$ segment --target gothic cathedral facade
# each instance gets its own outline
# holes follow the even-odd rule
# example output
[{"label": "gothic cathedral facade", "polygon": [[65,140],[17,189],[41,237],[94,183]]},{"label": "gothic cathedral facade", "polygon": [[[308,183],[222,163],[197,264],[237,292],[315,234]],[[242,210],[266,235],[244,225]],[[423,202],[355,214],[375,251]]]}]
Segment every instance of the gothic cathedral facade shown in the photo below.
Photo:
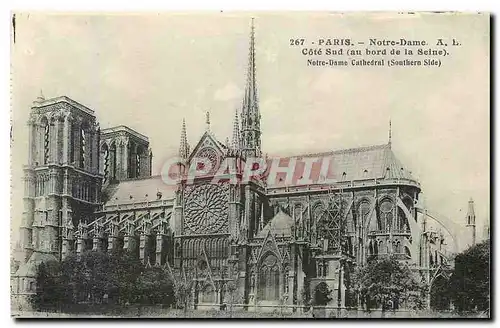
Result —
[{"label": "gothic cathedral facade", "polygon": [[[311,298],[318,285],[325,284],[333,293],[332,306],[349,306],[355,304],[350,278],[356,265],[363,265],[371,257],[392,255],[416,267],[422,267],[423,260],[415,206],[420,192],[420,184],[398,160],[392,150],[390,141],[386,144],[314,154],[307,154],[279,159],[280,167],[294,163],[295,171],[288,173],[278,169],[270,182],[272,172],[266,170],[260,177],[244,180],[244,169],[250,158],[261,158],[266,163],[270,162],[261,151],[261,112],[259,107],[255,71],[255,39],[252,25],[246,86],[241,111],[234,116],[232,141],[220,142],[210,130],[210,121],[207,114],[207,131],[192,150],[188,142],[185,121],[182,126],[176,184],[168,185],[163,176],[152,176],[152,155],[147,137],[123,125],[101,130],[92,110],[66,97],[47,99],[40,97],[34,102],[29,122],[29,160],[24,169],[25,191],[21,241],[24,262],[14,276],[14,294],[20,296],[33,294],[36,265],[40,262],[90,250],[105,252],[128,251],[138,256],[145,265],[160,266],[168,270],[174,279],[189,279],[194,281],[193,297],[195,306],[201,308],[229,302],[228,284],[236,286],[237,302],[254,309],[283,305],[301,305]],[[204,158],[215,169],[229,158],[236,164],[233,170],[221,172],[214,169],[190,182],[189,170],[195,158]],[[302,176],[308,164],[315,183]],[[323,169],[317,158],[328,159],[329,166]]]}]

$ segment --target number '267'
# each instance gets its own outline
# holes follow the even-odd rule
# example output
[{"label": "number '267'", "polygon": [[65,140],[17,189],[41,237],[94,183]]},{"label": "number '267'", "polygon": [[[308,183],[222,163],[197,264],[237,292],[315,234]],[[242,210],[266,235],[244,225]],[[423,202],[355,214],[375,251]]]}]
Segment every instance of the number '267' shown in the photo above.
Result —
[{"label": "number '267'", "polygon": [[302,39],[291,39],[289,40],[290,44],[290,46],[300,46],[304,45],[305,39],[301,38]]}]

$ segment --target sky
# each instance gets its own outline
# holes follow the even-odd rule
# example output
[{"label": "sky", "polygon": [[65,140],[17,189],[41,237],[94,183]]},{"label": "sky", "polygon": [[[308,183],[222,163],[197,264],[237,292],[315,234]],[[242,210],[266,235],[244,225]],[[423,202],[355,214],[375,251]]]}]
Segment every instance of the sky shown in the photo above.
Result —
[{"label": "sky", "polygon": [[[245,83],[251,17],[255,17],[257,81],[262,121],[262,150],[275,156],[316,152],[387,143],[389,119],[392,121],[392,147],[396,155],[421,183],[427,208],[460,223],[464,223],[469,197],[475,200],[479,236],[490,215],[489,17],[479,15],[394,15],[385,14],[366,16],[358,14],[344,15],[328,13],[221,13],[77,14],[17,13],[16,18],[16,43],[11,45],[12,144],[12,230],[15,236],[22,214],[22,166],[27,160],[27,120],[32,103],[42,91],[46,99],[64,95],[94,110],[102,128],[124,124],[149,137],[154,156],[152,172],[158,174],[164,161],[178,152],[182,119],[186,119],[188,139],[192,149],[205,130],[205,112],[210,111],[211,129],[221,142],[231,136],[233,113],[240,108]],[[431,40],[441,37],[459,39],[462,45],[445,58],[440,68],[315,67],[306,65],[306,57],[288,43],[291,38],[317,39],[321,37],[367,39],[372,37],[398,39],[402,37]]]}]

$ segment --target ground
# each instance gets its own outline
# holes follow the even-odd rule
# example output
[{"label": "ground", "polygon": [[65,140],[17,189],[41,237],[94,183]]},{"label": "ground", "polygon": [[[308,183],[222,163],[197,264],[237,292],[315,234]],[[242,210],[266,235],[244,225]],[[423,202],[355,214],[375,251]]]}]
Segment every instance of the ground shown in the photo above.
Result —
[{"label": "ground", "polygon": [[[76,313],[40,312],[22,312],[13,311],[12,316],[18,318],[68,318],[72,317],[83,318],[181,318],[241,318],[270,319],[274,318],[303,319],[318,317],[334,318],[338,316],[335,310],[323,317],[319,311],[315,311],[315,315],[310,311],[303,313],[298,312],[294,313],[287,313],[285,310],[281,311],[278,308],[275,312],[263,313],[247,312],[237,308],[233,312],[212,310],[210,311],[190,310],[186,312],[176,309],[162,309],[161,306],[151,306],[141,307],[134,305],[123,307],[118,307],[104,311],[92,311]],[[371,311],[370,313],[344,310],[340,315],[341,318],[357,318],[361,319],[376,318],[433,318],[437,319],[454,318],[464,318],[464,316],[449,312],[421,311],[408,311],[404,310],[395,312],[386,312],[383,314],[379,311]],[[481,318],[489,318],[485,315],[478,314],[468,317]]]}]

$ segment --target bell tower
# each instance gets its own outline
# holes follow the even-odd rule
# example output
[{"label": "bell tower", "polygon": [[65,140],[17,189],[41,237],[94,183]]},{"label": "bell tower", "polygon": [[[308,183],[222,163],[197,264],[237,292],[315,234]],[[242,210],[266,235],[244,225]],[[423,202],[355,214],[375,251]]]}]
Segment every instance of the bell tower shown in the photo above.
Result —
[{"label": "bell tower", "polygon": [[53,255],[58,260],[74,250],[74,237],[73,233],[79,222],[90,220],[93,212],[100,204],[102,177],[99,173],[99,164],[98,149],[100,134],[99,126],[92,110],[64,96],[46,100],[41,94],[33,103],[28,121],[29,139],[28,163],[24,167],[24,209],[21,228],[21,245],[24,255],[24,261],[28,261],[34,252]]}]

